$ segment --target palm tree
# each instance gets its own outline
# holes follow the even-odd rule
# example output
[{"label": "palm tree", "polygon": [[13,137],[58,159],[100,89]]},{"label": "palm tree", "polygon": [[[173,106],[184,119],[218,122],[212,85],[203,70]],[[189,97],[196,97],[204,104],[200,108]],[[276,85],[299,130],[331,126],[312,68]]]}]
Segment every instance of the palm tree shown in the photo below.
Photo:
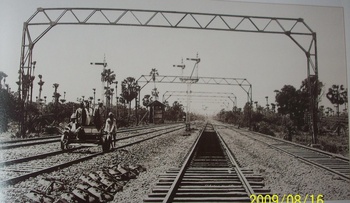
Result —
[{"label": "palm tree", "polygon": [[[150,77],[151,76],[154,83],[154,89],[156,89],[155,80],[157,75],[158,76],[159,75],[157,69],[153,68],[150,73]],[[158,100],[158,96],[154,98],[156,99],[154,100]]]},{"label": "palm tree", "polygon": [[114,71],[111,71],[111,69],[106,69],[100,74],[102,75],[104,80],[107,84],[107,86],[108,86],[113,83],[116,78],[116,74],[115,76]]},{"label": "palm tree", "polygon": [[[124,98],[123,97],[119,97],[119,103],[123,104],[124,111],[123,116],[124,117],[125,117],[126,111],[125,112],[126,107],[125,106],[126,102]],[[121,94],[121,96],[122,96],[122,95]]]},{"label": "palm tree", "polygon": [[128,118],[130,121],[131,107],[131,101],[137,97],[138,95],[138,85],[134,77],[129,77],[125,79],[121,82],[122,92],[121,96],[129,103],[129,113]]},{"label": "palm tree", "polygon": [[152,100],[150,96],[151,95],[144,95],[144,96],[143,100],[142,98],[143,104],[146,108],[148,105],[149,104],[150,104]]},{"label": "palm tree", "polygon": [[59,86],[59,84],[58,83],[54,83],[53,86],[54,90],[55,88],[53,95],[53,96],[55,100],[56,105],[57,104],[59,100],[60,95],[61,96],[57,91],[57,90]]},{"label": "palm tree", "polygon": [[110,88],[110,85],[115,82],[116,76],[114,73],[115,72],[110,70],[112,69],[104,69],[104,70],[101,74],[102,77],[104,82],[106,82],[106,86],[103,88],[106,90],[105,93],[106,99],[106,103],[107,109],[109,109],[111,104],[111,98],[112,92]]},{"label": "palm tree", "polygon": [[345,103],[347,103],[347,89],[342,85],[332,85],[332,88],[329,88],[328,92],[327,92],[326,96],[333,105],[335,105],[337,112],[338,117],[339,115],[339,106]]}]

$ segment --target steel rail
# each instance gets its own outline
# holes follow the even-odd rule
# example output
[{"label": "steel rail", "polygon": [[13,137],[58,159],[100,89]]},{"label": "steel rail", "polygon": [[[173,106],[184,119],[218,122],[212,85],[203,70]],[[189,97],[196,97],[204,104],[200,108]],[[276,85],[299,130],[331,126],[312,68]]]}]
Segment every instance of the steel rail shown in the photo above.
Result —
[{"label": "steel rail", "polygon": [[111,150],[107,152],[99,152],[85,157],[70,161],[66,162],[66,163],[54,165],[47,168],[36,171],[20,176],[13,178],[8,179],[0,182],[0,186],[3,186],[12,185],[24,180],[30,177],[33,177],[39,175],[43,173],[47,173],[60,169],[68,167],[74,164],[82,162],[93,158],[104,154],[116,151],[117,149],[121,149],[130,146],[149,140],[169,133],[179,130],[183,128],[183,126],[178,128],[177,128],[170,131],[163,132],[141,140],[135,141],[131,143],[125,144],[121,146],[114,148]]},{"label": "steel rail", "polygon": [[11,145],[0,146],[0,149],[8,149],[21,147],[28,146],[36,145],[40,144],[44,144],[56,142],[60,141],[60,138],[52,138],[52,140],[47,140],[35,142],[31,142],[19,144],[15,144]]},{"label": "steel rail", "polygon": [[150,132],[146,132],[140,133],[133,135],[120,138],[118,138],[112,141],[118,141],[128,139],[139,136],[144,135],[150,133],[158,132],[159,131],[166,130],[178,127],[177,125],[175,126],[171,126],[167,128],[163,128],[155,130]]},{"label": "steel rail", "polygon": [[[242,132],[240,132],[235,129],[233,129],[237,132],[251,139],[255,140],[264,144],[272,148],[283,152],[304,162],[304,163],[311,164],[315,166],[317,166],[341,177],[345,180],[350,181],[350,176],[347,175],[341,172],[335,170],[329,167],[316,162],[309,159],[293,153],[268,143],[246,134]],[[329,156],[328,158],[334,158],[342,160],[340,161],[347,161],[350,169],[350,166],[349,159],[333,154],[329,153],[316,149],[308,147],[288,141],[272,137],[268,137],[268,136],[263,134],[254,132],[256,134],[258,134],[270,139],[275,140],[292,145],[299,147]]]},{"label": "steel rail", "polygon": [[140,130],[148,129],[153,128],[157,128],[166,126],[170,126],[180,124],[178,123],[172,123],[170,124],[163,124],[156,126],[151,126],[139,127],[127,128],[123,129],[119,129],[118,128],[117,133],[130,132]]},{"label": "steel rail", "polygon": [[228,148],[227,144],[222,137],[218,131],[214,128],[214,129],[218,136],[222,144],[222,146],[225,150],[228,157],[231,162],[233,163],[234,169],[236,172],[239,178],[243,185],[243,186],[248,194],[249,198],[250,196],[250,195],[254,194],[254,190],[253,189],[246,178],[245,177],[241,169],[238,167],[239,165],[233,155],[233,153],[229,147]]},{"label": "steel rail", "polygon": [[[37,159],[44,158],[50,156],[52,156],[69,152],[86,147],[87,146],[79,146],[81,147],[77,147],[66,150],[58,150],[53,152],[45,153],[37,155],[33,155],[33,156],[16,159],[0,162],[0,167],[4,166],[13,165],[11,164],[21,163]],[[114,140],[117,141],[128,139],[139,136],[157,132],[159,131],[172,129],[177,127],[179,126],[171,126],[171,127],[159,129],[153,131],[135,134],[135,135],[128,136]]]},{"label": "steel rail", "polygon": [[[59,142],[60,140],[61,135],[57,135],[59,136],[47,136],[43,137],[35,138],[22,139],[5,141],[0,143],[0,150],[3,149],[8,149],[21,147],[35,145],[40,144],[44,144],[56,142]],[[117,133],[133,132],[134,131],[149,129],[154,128],[164,127],[168,126],[172,126],[177,124],[179,123],[174,123],[176,124],[166,124],[159,126],[151,126],[143,127],[129,128],[117,130]],[[11,145],[11,143],[18,143],[20,142],[25,142],[27,143],[17,144],[13,144]],[[37,141],[40,140],[45,140],[47,141],[34,142],[30,142],[33,141]],[[56,139],[54,140],[47,140],[49,139]],[[6,145],[6,144],[10,144],[10,145]]]},{"label": "steel rail", "polygon": [[76,147],[63,151],[64,150],[59,150],[52,152],[36,155],[28,157],[27,157],[16,159],[0,162],[0,167],[7,166],[9,165],[21,163],[37,159],[46,158],[44,157],[52,156],[65,153],[67,152],[71,152],[75,150],[83,148],[84,147]]},{"label": "steel rail", "polygon": [[[39,140],[49,139],[61,137],[60,136],[53,135],[53,136],[48,135],[50,136],[36,137],[32,138],[18,139],[10,140],[0,141],[0,145],[5,144],[14,143],[23,142]],[[149,126],[139,127],[125,128],[121,128],[116,131],[120,133],[124,132],[128,132],[140,130],[152,128],[155,128],[165,126],[178,124],[176,123],[172,123],[170,124],[163,124],[156,126]]]},{"label": "steel rail", "polygon": [[198,143],[207,124],[206,123],[200,132],[199,135],[191,147],[191,148],[187,157],[183,163],[181,168],[170,188],[163,201],[163,203],[170,203],[172,202],[175,195],[178,187],[186,171],[186,170],[190,163],[195,153],[195,149]]},{"label": "steel rail", "polygon": [[[203,137],[203,133],[208,126],[208,124],[206,124],[201,131],[199,135],[191,147],[181,167],[174,178],[174,179],[164,198],[162,201],[164,203],[168,203],[179,200],[180,201],[194,201],[196,200],[180,199],[176,199],[176,195],[188,169],[192,167],[189,166],[192,164],[193,159],[196,155],[198,150],[197,150]],[[242,187],[246,193],[249,198],[251,194],[255,194],[253,188],[245,176],[242,170],[240,169],[238,164],[234,157],[232,152],[227,145],[219,133],[214,129],[214,132],[217,133],[219,144],[220,142],[220,147],[223,151],[224,154],[228,156],[228,161],[233,165],[233,169],[236,173],[239,181],[242,185]],[[215,198],[208,198],[212,200],[210,201],[215,201]],[[160,196],[155,194],[151,196]],[[151,202],[152,200],[146,200]],[[214,191],[212,194],[215,195]],[[160,199],[156,202],[161,201]],[[190,195],[191,193],[186,194]]]},{"label": "steel rail", "polygon": [[155,138],[168,133],[174,132],[183,128],[185,127],[183,126],[176,128],[170,131],[164,132],[157,135],[152,136],[148,138],[142,139],[142,140],[131,142],[133,143],[125,144],[123,145],[112,149],[112,151],[120,148],[123,148],[134,145],[135,144],[139,143]]},{"label": "steel rail", "polygon": [[[286,140],[274,137],[264,134],[257,132],[253,132],[256,134],[258,134],[264,137],[278,141],[284,142],[289,144],[293,145],[309,150],[317,152],[328,156],[333,157],[346,161],[350,162],[350,159],[346,157],[335,154],[321,150],[316,148],[310,147],[300,144]],[[250,132],[252,131],[246,131],[248,130],[241,129],[243,131]],[[236,128],[233,126],[229,127],[232,128]]]},{"label": "steel rail", "polygon": [[0,143],[1,145],[5,144],[16,143],[21,142],[34,141],[39,140],[50,139],[60,137],[58,136],[45,136],[41,137],[31,138],[23,139],[19,139],[11,140],[1,141]]}]

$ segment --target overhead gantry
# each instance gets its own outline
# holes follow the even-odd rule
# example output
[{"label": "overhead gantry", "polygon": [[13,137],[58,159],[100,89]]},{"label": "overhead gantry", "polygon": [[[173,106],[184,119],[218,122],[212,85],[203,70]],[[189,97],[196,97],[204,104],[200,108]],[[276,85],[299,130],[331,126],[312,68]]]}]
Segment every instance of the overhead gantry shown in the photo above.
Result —
[{"label": "overhead gantry", "polygon": [[[222,85],[237,86],[241,87],[243,91],[247,94],[247,102],[252,102],[252,84],[250,84],[248,80],[244,78],[231,78],[211,77],[197,77],[198,81],[194,84],[209,85]],[[157,75],[155,79],[148,75],[141,75],[137,80],[138,83],[146,83],[139,89],[143,89],[147,84],[151,82],[162,83],[179,83],[183,84],[184,83],[182,79],[185,76],[173,76]]]},{"label": "overhead gantry", "polygon": [[[310,115],[312,120],[312,124],[310,130],[313,139],[313,143],[317,143],[317,117],[318,103],[317,99],[318,79],[318,68],[317,39],[316,34],[305,22],[303,18],[287,18],[273,17],[251,16],[224,14],[189,12],[154,10],[108,8],[38,8],[34,13],[23,25],[19,75],[18,87],[19,98],[22,102],[22,112],[25,111],[33,81],[32,79],[33,59],[33,51],[36,44],[47,33],[54,27],[58,25],[100,25],[123,26],[131,26],[161,28],[172,28],[223,31],[243,32],[276,34],[281,34],[286,36],[294,42],[306,56],[307,64],[307,75],[310,99]],[[35,36],[33,34],[30,29],[37,26],[44,27],[43,31]],[[21,132],[24,133],[24,117],[25,113],[23,113]],[[317,81],[313,85],[312,81]]]},{"label": "overhead gantry", "polygon": [[[233,107],[237,106],[237,98],[235,94],[234,93],[224,92],[205,92],[199,91],[201,92],[195,91],[197,92],[191,92],[193,98],[194,97],[204,97],[209,98],[207,97],[217,98],[221,98],[228,99],[232,102],[233,106]],[[175,96],[185,97],[187,93],[184,91],[166,91],[163,95],[162,99],[163,103],[169,99],[170,97]]]}]

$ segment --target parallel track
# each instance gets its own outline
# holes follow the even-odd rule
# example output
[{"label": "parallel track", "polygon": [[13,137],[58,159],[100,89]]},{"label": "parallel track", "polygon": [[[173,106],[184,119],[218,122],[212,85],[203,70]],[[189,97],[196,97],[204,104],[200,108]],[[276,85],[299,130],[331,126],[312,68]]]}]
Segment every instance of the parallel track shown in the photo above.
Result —
[{"label": "parallel track", "polygon": [[[51,151],[47,153],[37,154],[29,156],[28,155],[24,157],[18,157],[15,159],[9,160],[3,159],[5,160],[0,161],[0,167],[10,165],[16,163],[20,163],[32,160],[39,159],[64,153],[65,152],[61,150],[57,150],[55,151]],[[178,126],[178,125],[169,125],[165,126],[158,127],[158,125],[157,128],[152,127],[151,131],[148,131],[131,135],[123,135],[123,137],[115,139],[116,142],[123,140],[148,134],[158,132],[158,131],[171,129]],[[119,130],[118,133],[132,132],[137,130],[132,127],[132,129],[127,129]],[[140,128],[136,129],[138,130],[145,129],[150,129],[150,127],[146,127],[148,128]],[[78,149],[77,146],[73,150]],[[68,150],[71,151],[73,151],[72,150]],[[1,172],[1,168],[0,170]]]},{"label": "parallel track", "polygon": [[[98,156],[102,155],[106,152],[97,152],[99,153],[94,153],[87,155],[83,153],[79,157],[73,160],[65,161],[62,163],[56,164],[58,163],[52,163],[49,161],[40,161],[46,164],[32,164],[19,167],[15,165],[32,160],[35,160],[37,163],[37,157],[27,158],[20,160],[12,160],[7,163],[2,163],[1,166],[11,165],[11,168],[7,169],[0,169],[1,171],[14,172],[18,172],[17,176],[0,181],[0,186],[5,185],[11,185],[24,180],[30,177],[33,177],[43,173],[47,173],[56,170],[64,168],[69,166],[92,158]],[[123,144],[117,147],[112,149],[111,152],[115,151],[115,150],[123,148],[137,144],[160,136],[172,132],[179,130],[183,128],[183,126],[172,126],[171,128],[163,129],[163,131],[158,133],[154,135],[148,136],[145,138]],[[145,133],[141,133],[137,134],[140,136],[160,131],[161,130],[154,130],[156,131]],[[127,137],[123,138],[124,139],[132,138],[138,135],[131,135]],[[47,156],[52,156],[61,155],[56,152]],[[41,158],[48,158],[43,154]],[[70,152],[77,149],[73,149],[67,151]]]},{"label": "parallel track", "polygon": [[150,194],[144,200],[144,202],[238,202],[251,202],[250,195],[254,193],[263,194],[269,194],[270,190],[264,189],[263,177],[254,174],[251,170],[241,169],[235,160],[231,152],[219,134],[215,131],[211,125],[207,125],[200,134],[192,147],[181,168],[175,168],[168,170],[165,174],[161,174],[157,183]]},{"label": "parallel track", "polygon": [[58,142],[60,141],[60,136],[46,136],[48,137],[37,138],[20,140],[9,142],[9,141],[4,144],[0,145],[0,149],[9,149],[21,147],[37,145],[42,144],[44,144]]},{"label": "parallel track", "polygon": [[311,164],[326,170],[341,177],[342,179],[350,181],[350,163],[348,158],[313,148],[291,142],[270,136],[259,133],[236,128],[229,125],[225,125],[236,132],[249,138],[260,142],[274,149],[281,151],[290,155],[306,163]]},{"label": "parallel track", "polygon": [[[60,135],[54,135],[52,136],[47,136],[32,138],[23,139],[19,139],[3,141],[0,142],[0,150],[3,149],[8,149],[34,145],[51,143],[58,142],[60,142]],[[130,128],[118,129],[117,133],[122,133],[131,132],[135,131],[148,129],[158,127],[171,126],[177,124],[164,124],[166,125],[156,126],[136,127]]]}]

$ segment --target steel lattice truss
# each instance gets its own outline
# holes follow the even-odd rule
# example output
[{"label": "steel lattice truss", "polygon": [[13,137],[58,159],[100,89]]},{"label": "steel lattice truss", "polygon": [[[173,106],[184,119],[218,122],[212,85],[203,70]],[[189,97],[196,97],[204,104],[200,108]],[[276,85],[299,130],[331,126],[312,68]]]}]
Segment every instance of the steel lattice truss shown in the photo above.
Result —
[{"label": "steel lattice truss", "polygon": [[[209,98],[207,97],[218,98],[222,98],[231,100],[233,102],[233,106],[236,106],[237,104],[237,99],[236,95],[232,93],[222,92],[191,92],[191,97],[204,97]],[[169,99],[172,96],[186,97],[187,96],[187,92],[185,91],[166,91],[163,95],[163,100],[162,98],[163,103]]]},{"label": "steel lattice truss", "polygon": [[[48,32],[57,25],[108,25],[131,26],[154,27],[172,28],[193,29],[248,32],[282,34],[286,35],[292,39],[302,50],[307,55],[308,61],[315,75],[317,74],[316,33],[300,18],[284,18],[266,17],[203,13],[150,10],[124,9],[98,8],[38,8],[36,12],[24,23],[23,30],[21,62],[21,67],[25,67],[26,62],[30,67],[32,50],[35,44]],[[44,26],[43,31],[35,36],[31,36],[31,27]]]},{"label": "steel lattice truss", "polygon": [[[193,85],[197,84],[218,85],[223,85],[238,86],[242,88],[247,94],[247,98],[248,102],[252,102],[252,86],[248,81],[247,79],[241,78],[231,78],[209,77],[197,77],[198,81],[195,83],[193,83]],[[146,83],[139,89],[143,89],[147,84],[151,82],[160,83],[180,83],[184,84],[186,83],[182,80],[185,76],[168,76],[160,75],[153,77],[149,75],[141,75],[139,79],[137,79],[138,84],[139,83]]]},{"label": "steel lattice truss", "polygon": [[[292,39],[301,49],[306,54],[308,63],[308,75],[318,76],[316,42],[316,33],[312,31],[302,18],[278,18],[272,17],[250,16],[219,14],[204,13],[169,11],[128,9],[96,8],[38,8],[36,12],[24,23],[23,30],[21,55],[20,66],[20,82],[19,89],[22,89],[22,99],[26,100],[29,95],[23,91],[29,90],[29,85],[25,75],[29,75],[29,70],[32,65],[32,54],[34,46],[44,35],[57,25],[107,25],[130,26],[152,27],[173,28],[192,29],[248,32],[282,34],[286,35]],[[37,33],[37,35],[31,35],[32,28],[39,26],[42,28],[42,32]],[[24,72],[27,66],[27,74]]]},{"label": "steel lattice truss", "polygon": [[[190,103],[194,103],[209,104],[226,104],[224,105],[228,104],[229,106],[229,101],[225,100],[227,99],[218,98],[218,99],[202,100],[198,100],[190,99],[192,100],[188,102]],[[185,106],[187,105],[182,103],[186,103],[186,98],[178,98],[177,101]]]},{"label": "steel lattice truss", "polygon": [[[104,25],[127,26],[152,27],[163,28],[175,28],[205,30],[227,31],[261,33],[282,34],[288,36],[305,54],[307,61],[307,78],[315,77],[318,82],[318,70],[317,47],[316,33],[300,18],[284,18],[253,16],[248,16],[223,14],[185,12],[172,11],[150,10],[126,9],[98,8],[38,8],[36,12],[24,23],[23,28],[19,76],[19,97],[25,104],[28,100],[33,81],[31,73],[32,67],[33,50],[36,43],[48,32],[54,27],[58,25]],[[316,91],[311,93],[311,81],[309,78],[310,100],[310,110],[313,122],[311,130],[316,136],[317,118],[317,111],[318,105],[316,97]],[[32,33],[32,28],[41,27],[42,31],[37,34]]]}]

